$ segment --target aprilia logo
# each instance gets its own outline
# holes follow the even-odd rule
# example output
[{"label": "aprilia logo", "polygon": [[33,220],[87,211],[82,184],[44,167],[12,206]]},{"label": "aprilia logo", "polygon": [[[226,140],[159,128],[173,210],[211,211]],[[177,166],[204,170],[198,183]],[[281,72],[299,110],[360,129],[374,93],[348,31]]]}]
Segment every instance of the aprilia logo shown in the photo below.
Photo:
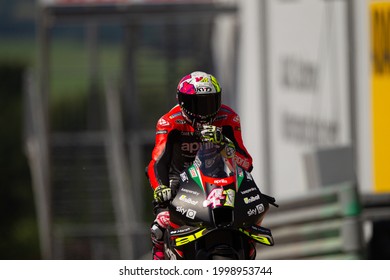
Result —
[{"label": "aprilia logo", "polygon": [[183,143],[182,142],[181,149],[182,151],[189,152],[192,154],[198,151],[198,150],[200,146],[200,144],[196,142],[190,143],[185,143],[187,142]]},{"label": "aprilia logo", "polygon": [[[201,143],[197,142],[193,142],[189,143],[187,142],[183,142],[181,146],[181,150],[183,151],[192,153],[192,154],[198,151],[200,147]],[[208,149],[212,147],[213,143],[205,143],[203,144],[207,146],[204,148]]]},{"label": "aprilia logo", "polygon": [[229,182],[225,179],[215,179],[213,183],[218,185],[219,184],[226,184]]}]

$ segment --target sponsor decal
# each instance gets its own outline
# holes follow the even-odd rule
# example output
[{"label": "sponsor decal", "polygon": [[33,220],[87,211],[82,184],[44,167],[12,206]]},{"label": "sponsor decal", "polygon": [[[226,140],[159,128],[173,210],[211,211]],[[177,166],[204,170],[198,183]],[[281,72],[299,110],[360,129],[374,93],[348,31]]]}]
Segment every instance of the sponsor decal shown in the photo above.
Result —
[{"label": "sponsor decal", "polygon": [[168,131],[166,130],[158,130],[157,132],[156,130],[156,135],[161,134],[167,134]]},{"label": "sponsor decal", "polygon": [[186,121],[185,120],[177,119],[179,120],[175,120],[175,123],[180,124],[186,124]]},{"label": "sponsor decal", "polygon": [[182,187],[181,191],[184,192],[192,194],[198,196],[199,194],[200,193],[192,190],[191,190],[183,188]]},{"label": "sponsor decal", "polygon": [[207,86],[200,86],[202,87],[197,87],[197,92],[201,93],[205,93],[212,92],[212,88]]},{"label": "sponsor decal", "polygon": [[171,124],[163,118],[160,118],[158,122],[158,125],[163,126],[168,126]]},{"label": "sponsor decal", "polygon": [[205,176],[203,176],[203,178],[205,182],[220,186],[223,186],[234,183],[235,179],[235,176],[232,176],[224,178],[216,178]]},{"label": "sponsor decal", "polygon": [[175,241],[175,245],[178,246],[184,245],[197,239],[203,236],[203,232],[207,229],[203,229],[193,234],[187,236],[181,237],[176,238]]},{"label": "sponsor decal", "polygon": [[182,115],[182,114],[183,113],[180,112],[176,113],[168,117],[171,119],[175,118]]},{"label": "sponsor decal", "polygon": [[198,176],[197,175],[197,174],[194,168],[190,168],[189,170],[191,175],[193,178]]},{"label": "sponsor decal", "polygon": [[187,218],[194,219],[196,215],[197,211],[196,211],[192,209],[188,209],[186,216]]},{"label": "sponsor decal", "polygon": [[264,205],[262,204],[258,204],[260,205],[256,205],[256,209],[258,213],[259,214],[264,212]]},{"label": "sponsor decal", "polygon": [[[194,153],[198,151],[201,143],[197,142],[183,142],[181,145],[181,150],[187,152]],[[206,143],[203,143],[206,149],[208,149],[212,148],[214,144],[210,142]]]},{"label": "sponsor decal", "polygon": [[218,184],[216,185],[221,184],[226,184],[229,182],[225,179],[215,179],[213,182],[213,184]]},{"label": "sponsor decal", "polygon": [[198,201],[193,200],[185,195],[181,195],[179,199],[179,200],[187,203],[193,205],[197,205],[198,203]]},{"label": "sponsor decal", "polygon": [[263,212],[264,212],[264,206],[263,204],[259,204],[254,208],[252,208],[247,211],[247,215],[249,216],[258,215]]},{"label": "sponsor decal", "polygon": [[241,191],[241,194],[246,194],[256,190],[258,189],[254,187],[251,188],[246,190]]},{"label": "sponsor decal", "polygon": [[180,174],[180,177],[183,182],[187,182],[189,180],[187,174],[184,172]]},{"label": "sponsor decal", "polygon": [[233,122],[240,123],[240,119],[238,115],[237,115],[233,118]]},{"label": "sponsor decal", "polygon": [[182,151],[189,152],[192,154],[193,154],[199,150],[200,144],[201,143],[195,142],[189,143],[185,142],[183,144],[182,142],[181,149]]},{"label": "sponsor decal", "polygon": [[236,153],[235,155],[235,159],[237,164],[245,169],[248,169],[250,166],[250,164],[248,160],[240,156]]},{"label": "sponsor decal", "polygon": [[180,213],[181,215],[185,215],[187,218],[194,219],[196,215],[197,211],[196,211],[192,209],[185,209],[185,208],[181,206],[177,206],[176,209],[176,211]]},{"label": "sponsor decal", "polygon": [[259,235],[253,234],[248,231],[241,228],[239,230],[243,233],[252,238],[258,242],[262,243],[262,244],[270,246],[273,245],[273,241],[272,240],[269,236],[265,235]]},{"label": "sponsor decal", "polygon": [[248,204],[258,200],[260,200],[260,196],[258,193],[256,196],[252,196],[248,198],[249,197],[245,197],[244,200],[245,204]]},{"label": "sponsor decal", "polygon": [[200,159],[196,157],[193,163],[196,167],[200,168],[201,164],[201,163]]},{"label": "sponsor decal", "polygon": [[177,234],[184,233],[190,230],[192,228],[186,227],[188,228],[174,230],[169,233],[173,234]]}]

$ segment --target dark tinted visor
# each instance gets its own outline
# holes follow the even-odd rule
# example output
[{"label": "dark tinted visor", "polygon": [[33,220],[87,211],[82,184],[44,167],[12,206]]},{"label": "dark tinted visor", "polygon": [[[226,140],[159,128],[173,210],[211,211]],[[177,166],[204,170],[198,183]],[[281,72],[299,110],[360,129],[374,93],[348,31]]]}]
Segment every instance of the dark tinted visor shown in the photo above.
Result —
[{"label": "dark tinted visor", "polygon": [[190,113],[197,117],[209,117],[215,115],[218,111],[221,105],[221,93],[197,94],[185,94],[179,93],[179,99],[180,105],[183,107]]}]

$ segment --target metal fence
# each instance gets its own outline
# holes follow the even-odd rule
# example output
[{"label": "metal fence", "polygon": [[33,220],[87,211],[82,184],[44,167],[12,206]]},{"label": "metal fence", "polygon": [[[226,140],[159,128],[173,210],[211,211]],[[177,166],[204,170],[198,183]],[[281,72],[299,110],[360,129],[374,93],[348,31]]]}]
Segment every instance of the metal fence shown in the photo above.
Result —
[{"label": "metal fence", "polygon": [[364,249],[362,223],[361,216],[362,209],[356,185],[352,183],[347,182],[341,184],[317,190],[303,196],[278,201],[280,207],[276,209],[271,209],[264,221],[263,225],[271,229],[275,240],[275,245],[271,247],[258,246],[258,259],[358,259],[362,258]]}]

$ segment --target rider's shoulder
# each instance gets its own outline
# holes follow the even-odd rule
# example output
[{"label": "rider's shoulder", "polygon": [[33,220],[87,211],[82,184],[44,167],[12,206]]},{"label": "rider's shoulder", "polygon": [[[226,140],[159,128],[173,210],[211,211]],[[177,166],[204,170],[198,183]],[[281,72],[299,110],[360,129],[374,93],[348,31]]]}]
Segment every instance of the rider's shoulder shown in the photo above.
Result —
[{"label": "rider's shoulder", "polygon": [[239,115],[230,107],[228,105],[222,104],[216,118],[217,122],[219,120],[225,122],[240,122],[239,117]]},{"label": "rider's shoulder", "polygon": [[182,115],[182,113],[181,109],[179,105],[176,105],[168,112],[161,117],[158,121],[157,125],[160,126],[164,126],[173,128],[179,126],[177,125],[181,125],[186,124],[186,122]]},{"label": "rider's shoulder", "polygon": [[221,106],[219,112],[222,112],[220,111],[227,113],[235,113],[235,111],[229,106],[225,104],[221,104]]}]

